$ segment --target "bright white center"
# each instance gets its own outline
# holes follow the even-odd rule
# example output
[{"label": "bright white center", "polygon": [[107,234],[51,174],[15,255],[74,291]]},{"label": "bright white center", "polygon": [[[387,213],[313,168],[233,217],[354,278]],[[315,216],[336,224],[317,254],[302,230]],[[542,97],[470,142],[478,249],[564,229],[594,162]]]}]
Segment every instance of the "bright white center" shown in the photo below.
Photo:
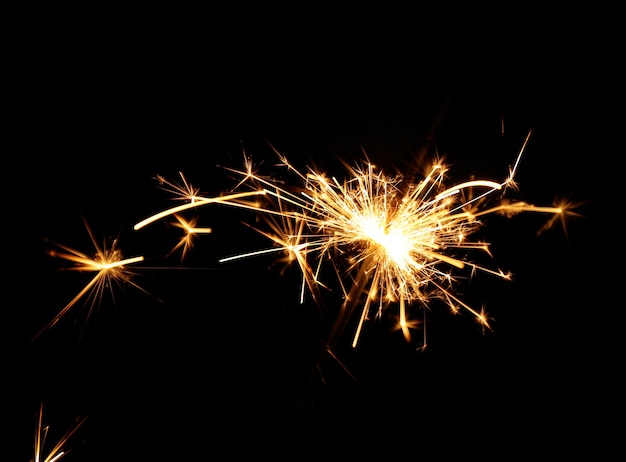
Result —
[{"label": "bright white center", "polygon": [[383,226],[376,220],[370,218],[365,220],[361,224],[361,228],[365,236],[370,240],[374,242],[383,248],[389,259],[400,265],[404,265],[409,255],[410,246],[407,238],[401,231],[396,228]]}]

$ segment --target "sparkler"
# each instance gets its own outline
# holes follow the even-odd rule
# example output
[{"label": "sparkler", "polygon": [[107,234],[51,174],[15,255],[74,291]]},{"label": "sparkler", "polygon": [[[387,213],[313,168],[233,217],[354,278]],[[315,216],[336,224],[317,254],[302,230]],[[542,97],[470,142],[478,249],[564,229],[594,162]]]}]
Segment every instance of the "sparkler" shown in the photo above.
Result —
[{"label": "sparkler", "polygon": [[[264,176],[257,172],[251,158],[244,154],[244,168],[224,168],[238,180],[228,193],[216,196],[205,196],[179,173],[182,184],[158,176],[159,186],[180,202],[134,224],[137,231],[158,221],[174,218],[172,224],[184,230],[184,235],[168,255],[182,249],[182,260],[189,253],[196,235],[212,232],[211,228],[199,227],[199,217],[186,218],[185,213],[212,204],[244,209],[257,215],[266,227],[247,225],[270,241],[270,246],[223,257],[218,262],[225,263],[266,255],[278,255],[288,264],[296,264],[301,276],[300,303],[309,293],[317,304],[322,304],[321,292],[335,287],[325,277],[329,273],[339,288],[342,303],[325,339],[320,359],[329,356],[343,366],[335,351],[340,338],[349,330],[352,347],[356,349],[367,321],[380,318],[392,307],[396,308],[397,328],[408,342],[412,342],[412,331],[423,325],[422,349],[426,346],[425,322],[411,311],[415,306],[423,313],[435,302],[441,302],[453,313],[467,312],[485,329],[490,329],[490,318],[484,308],[477,309],[455,294],[459,280],[470,279],[480,272],[506,280],[512,279],[511,273],[479,263],[473,255],[482,254],[492,259],[490,244],[476,237],[486,217],[493,215],[514,216],[524,212],[540,213],[550,216],[540,233],[572,214],[576,204],[563,201],[550,206],[536,206],[507,196],[519,190],[515,178],[530,135],[529,131],[504,181],[471,178],[459,183],[448,184],[449,165],[437,157],[418,181],[409,181],[400,173],[390,175],[366,159],[359,164],[343,163],[347,176],[342,180],[312,168],[302,172],[273,147],[279,166],[294,176],[296,183],[290,184],[275,176]],[[50,329],[80,301],[86,299],[89,317],[106,290],[117,284],[127,284],[146,292],[131,279],[134,273],[127,268],[143,261],[143,256],[123,258],[116,238],[110,246],[99,245],[86,221],[85,225],[95,249],[94,257],[64,245],[54,244],[61,250],[51,250],[48,255],[75,263],[69,270],[95,273],[92,279],[35,337]],[[47,427],[43,429],[40,409],[35,445],[35,462],[55,462],[65,454],[63,447],[85,419],[78,420],[45,458],[42,453]]]},{"label": "sparkler", "polygon": [[500,182],[483,179],[474,179],[446,186],[448,165],[436,158],[428,172],[419,182],[409,182],[400,174],[388,175],[367,160],[360,165],[351,166],[344,162],[348,175],[343,182],[310,168],[303,174],[273,147],[281,166],[294,174],[299,183],[295,186],[256,173],[250,158],[244,154],[244,169],[225,168],[241,179],[229,194],[208,198],[189,188],[185,189],[186,203],[162,211],[136,224],[134,228],[138,230],[165,217],[210,204],[228,205],[258,212],[269,229],[254,228],[272,242],[274,246],[222,258],[222,263],[270,253],[283,254],[288,262],[296,262],[302,275],[301,298],[307,287],[317,300],[320,289],[330,287],[322,279],[322,268],[329,265],[336,276],[343,296],[343,303],[326,341],[328,353],[358,313],[350,344],[356,348],[366,320],[380,317],[391,305],[398,306],[398,326],[407,341],[411,340],[411,329],[419,323],[409,314],[409,306],[427,307],[435,300],[443,301],[453,313],[467,311],[485,328],[490,328],[489,317],[484,309],[475,309],[455,295],[455,286],[463,274],[469,279],[479,271],[510,280],[512,274],[476,263],[470,257],[475,251],[491,255],[488,242],[472,238],[482,226],[484,217],[496,214],[511,216],[524,212],[542,213],[562,219],[568,212],[566,205],[540,206],[507,199],[506,192],[518,190],[515,175],[531,133],[529,132],[505,180]]},{"label": "sparkler", "polygon": [[36,428],[34,442],[34,458],[30,462],[56,462],[69,453],[69,450],[65,448],[70,439],[86,421],[88,417],[80,417],[75,420],[73,424],[62,436],[50,450],[46,455],[44,448],[49,429],[49,426],[43,426],[43,402],[41,402],[37,416]]},{"label": "sparkler", "polygon": [[89,318],[107,290],[114,296],[113,289],[114,285],[128,284],[142,291],[148,293],[131,279],[135,274],[126,267],[144,260],[143,256],[137,256],[129,258],[123,258],[122,253],[118,246],[118,239],[113,240],[109,247],[106,243],[99,245],[88,223],[83,219],[85,225],[95,249],[95,256],[91,257],[82,252],[61,244],[55,244],[60,250],[48,250],[50,256],[60,258],[74,263],[74,265],[63,269],[84,272],[95,272],[95,275],[69,303],[54,316],[52,320],[33,337],[33,341],[60,321],[82,298],[88,307],[87,318]]}]

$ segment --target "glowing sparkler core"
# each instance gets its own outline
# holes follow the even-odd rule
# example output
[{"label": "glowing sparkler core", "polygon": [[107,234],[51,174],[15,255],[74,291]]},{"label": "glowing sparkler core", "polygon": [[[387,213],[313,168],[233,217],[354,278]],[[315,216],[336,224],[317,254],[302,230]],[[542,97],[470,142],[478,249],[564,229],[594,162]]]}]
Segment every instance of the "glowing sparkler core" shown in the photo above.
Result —
[{"label": "glowing sparkler core", "polygon": [[[323,284],[320,279],[321,267],[327,263],[333,267],[344,296],[344,302],[328,339],[330,347],[343,332],[357,307],[361,306],[358,324],[353,335],[352,345],[356,347],[364,322],[372,315],[373,303],[377,301],[377,316],[392,303],[398,303],[400,329],[410,341],[409,327],[416,324],[408,317],[407,308],[414,303],[424,306],[436,299],[442,300],[455,313],[463,309],[471,313],[480,324],[489,329],[488,315],[482,309],[477,311],[454,295],[452,270],[466,270],[468,279],[479,270],[509,280],[510,274],[484,267],[468,259],[467,255],[474,251],[489,253],[488,243],[469,239],[482,224],[478,217],[497,213],[509,216],[523,212],[539,212],[563,217],[567,210],[563,206],[543,207],[502,199],[507,189],[516,189],[514,177],[530,132],[505,181],[473,180],[446,187],[444,181],[448,166],[436,161],[427,175],[418,183],[407,183],[401,175],[388,176],[368,162],[356,167],[347,166],[348,179],[341,182],[310,169],[305,175],[293,167],[279,152],[280,163],[299,178],[302,186],[291,188],[253,172],[251,160],[245,158],[246,170],[227,169],[242,177],[236,187],[247,186],[250,190],[209,198],[195,196],[193,201],[161,212],[135,225],[137,229],[181,210],[213,203],[217,203],[255,210],[270,227],[269,231],[257,230],[272,241],[276,247],[253,251],[223,258],[221,263],[270,252],[283,251],[299,265],[303,278],[303,287],[309,287],[314,296]],[[241,201],[248,196],[263,196],[263,204]],[[495,199],[497,204],[487,207],[489,199]],[[493,198],[495,192],[500,192],[499,198]]]}]

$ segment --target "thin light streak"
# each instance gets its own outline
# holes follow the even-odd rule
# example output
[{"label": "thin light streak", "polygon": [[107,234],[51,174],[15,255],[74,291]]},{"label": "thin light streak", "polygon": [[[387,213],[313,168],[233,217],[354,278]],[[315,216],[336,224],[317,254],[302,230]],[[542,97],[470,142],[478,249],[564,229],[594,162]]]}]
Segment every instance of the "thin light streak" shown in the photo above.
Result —
[{"label": "thin light streak", "polygon": [[238,207],[256,209],[255,204],[241,202],[240,199],[253,196],[265,194],[265,191],[251,191],[253,192],[237,193],[210,198],[198,197],[193,201],[164,210],[134,225],[134,229],[138,230],[167,216],[171,215],[203,205],[213,204],[214,203],[226,205],[233,205]]}]

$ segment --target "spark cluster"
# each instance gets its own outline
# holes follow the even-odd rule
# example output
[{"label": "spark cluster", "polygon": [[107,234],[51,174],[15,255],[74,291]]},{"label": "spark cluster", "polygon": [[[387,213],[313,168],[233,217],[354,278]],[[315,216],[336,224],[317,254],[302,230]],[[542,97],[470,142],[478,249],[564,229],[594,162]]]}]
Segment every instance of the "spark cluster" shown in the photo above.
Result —
[{"label": "spark cluster", "polygon": [[[334,274],[341,290],[343,303],[326,342],[331,348],[357,312],[358,316],[352,335],[351,345],[356,348],[365,322],[381,315],[392,305],[398,308],[398,326],[407,340],[411,341],[410,328],[419,322],[408,314],[409,306],[425,307],[439,299],[454,312],[467,311],[485,328],[489,328],[489,318],[484,309],[475,309],[457,296],[455,289],[462,270],[469,279],[478,271],[510,280],[511,274],[476,263],[472,257],[477,252],[490,254],[489,244],[475,237],[486,215],[499,214],[510,216],[525,212],[548,213],[553,219],[566,216],[567,209],[560,205],[542,207],[508,199],[508,192],[517,190],[515,176],[529,133],[505,179],[499,182],[486,179],[474,179],[449,185],[447,176],[449,167],[442,159],[435,159],[425,175],[417,182],[408,181],[402,174],[389,175],[367,160],[353,166],[344,162],[347,175],[342,180],[311,168],[302,173],[275,149],[279,165],[295,176],[297,183],[290,185],[274,176],[264,176],[257,172],[251,159],[244,155],[244,169],[225,168],[239,180],[229,193],[216,196],[204,196],[187,183],[177,188],[185,202],[161,211],[137,223],[135,231],[169,216],[210,204],[220,204],[255,211],[267,227],[252,227],[271,241],[272,246],[223,257],[221,263],[271,253],[282,254],[287,261],[297,263],[302,277],[301,298],[307,290],[318,301],[320,291],[328,287],[327,274]],[[323,270],[327,265],[333,269],[328,272]]]}]

